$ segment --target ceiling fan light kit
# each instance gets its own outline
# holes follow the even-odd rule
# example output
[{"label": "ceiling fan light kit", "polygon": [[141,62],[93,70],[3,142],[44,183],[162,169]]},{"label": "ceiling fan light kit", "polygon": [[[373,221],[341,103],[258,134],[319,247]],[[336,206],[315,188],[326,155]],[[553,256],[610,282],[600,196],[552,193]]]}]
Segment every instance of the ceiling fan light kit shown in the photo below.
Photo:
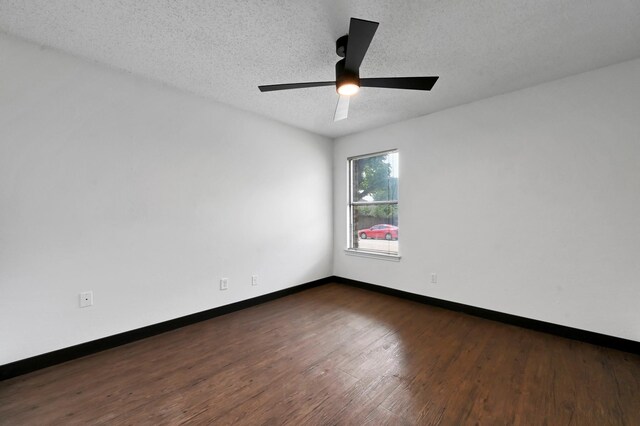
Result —
[{"label": "ceiling fan light kit", "polygon": [[336,81],[313,82],[270,85],[259,86],[260,92],[327,86],[335,85],[337,93],[340,95],[334,116],[334,122],[347,118],[348,114],[349,97],[358,93],[361,87],[370,87],[429,91],[438,79],[438,76],[418,77],[365,78],[360,80],[359,69],[379,24],[380,23],[355,18],[351,18],[349,30],[349,34],[341,37],[336,42],[336,54],[343,58],[336,63]]},{"label": "ceiling fan light kit", "polygon": [[339,60],[336,64],[335,68],[336,76],[336,90],[339,95],[348,96],[356,94],[359,90],[360,86],[359,69],[354,71],[345,69],[347,46],[348,42],[348,34],[339,38],[336,43],[336,51],[337,55],[345,59]]}]

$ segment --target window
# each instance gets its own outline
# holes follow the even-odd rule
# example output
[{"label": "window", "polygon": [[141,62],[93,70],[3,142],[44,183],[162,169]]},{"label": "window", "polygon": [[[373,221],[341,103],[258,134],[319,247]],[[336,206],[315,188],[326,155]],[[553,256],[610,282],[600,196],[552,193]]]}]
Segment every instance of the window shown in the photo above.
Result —
[{"label": "window", "polygon": [[395,256],[398,255],[399,234],[398,221],[398,154],[396,150],[348,158],[350,180],[349,185],[349,233],[348,250]]}]

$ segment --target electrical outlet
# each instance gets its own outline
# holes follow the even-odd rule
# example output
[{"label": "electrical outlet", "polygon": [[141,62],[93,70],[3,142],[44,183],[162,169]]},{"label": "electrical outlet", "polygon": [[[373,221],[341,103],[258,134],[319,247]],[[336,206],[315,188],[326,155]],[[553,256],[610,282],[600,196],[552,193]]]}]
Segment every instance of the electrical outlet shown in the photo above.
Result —
[{"label": "electrical outlet", "polygon": [[251,285],[253,286],[257,286],[258,284],[258,276],[256,275],[252,275],[251,278]]},{"label": "electrical outlet", "polygon": [[435,273],[431,273],[431,282],[432,284],[436,284],[437,282],[437,274]]},{"label": "electrical outlet", "polygon": [[89,292],[84,292],[80,293],[79,298],[79,304],[80,308],[88,307],[93,305],[93,292],[91,291],[87,291]]},{"label": "electrical outlet", "polygon": [[221,278],[220,281],[220,290],[227,290],[228,288],[228,278]]}]

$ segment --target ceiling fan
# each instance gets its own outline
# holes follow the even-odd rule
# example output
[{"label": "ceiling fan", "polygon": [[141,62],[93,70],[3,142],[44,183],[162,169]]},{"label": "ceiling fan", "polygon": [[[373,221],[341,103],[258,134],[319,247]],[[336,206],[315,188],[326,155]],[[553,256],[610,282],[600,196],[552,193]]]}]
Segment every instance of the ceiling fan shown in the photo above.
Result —
[{"label": "ceiling fan", "polygon": [[438,80],[439,76],[413,77],[367,78],[360,78],[359,69],[379,24],[380,23],[355,18],[351,18],[348,35],[341,36],[336,42],[336,54],[343,58],[336,63],[336,81],[310,82],[268,85],[259,86],[260,92],[294,89],[335,85],[339,97],[334,116],[334,122],[347,118],[350,96],[355,95],[361,87],[369,87],[420,90],[429,91]]}]

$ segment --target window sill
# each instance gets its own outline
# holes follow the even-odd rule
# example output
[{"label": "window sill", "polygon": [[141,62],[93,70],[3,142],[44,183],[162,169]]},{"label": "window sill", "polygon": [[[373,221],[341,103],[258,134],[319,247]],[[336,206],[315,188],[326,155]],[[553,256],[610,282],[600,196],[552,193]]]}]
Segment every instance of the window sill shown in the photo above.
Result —
[{"label": "window sill", "polygon": [[391,254],[387,254],[375,252],[359,250],[349,249],[345,249],[345,254],[352,256],[371,258],[376,259],[390,261],[400,261],[401,257],[400,255]]}]

